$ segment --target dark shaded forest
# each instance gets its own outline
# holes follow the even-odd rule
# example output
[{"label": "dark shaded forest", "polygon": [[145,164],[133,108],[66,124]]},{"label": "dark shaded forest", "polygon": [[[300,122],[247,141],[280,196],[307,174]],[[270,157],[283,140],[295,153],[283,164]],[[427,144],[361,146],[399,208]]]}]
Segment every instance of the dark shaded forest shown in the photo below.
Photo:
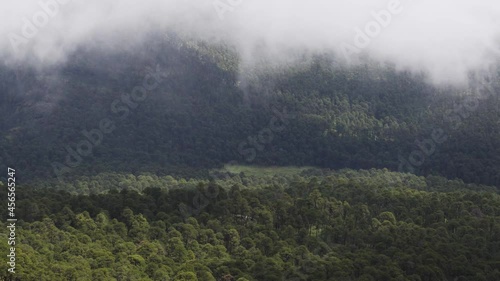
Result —
[{"label": "dark shaded forest", "polygon": [[[264,60],[259,67],[245,68],[231,47],[183,40],[172,35],[167,39],[148,41],[146,46],[134,47],[141,51],[104,52],[88,48],[75,53],[66,63],[40,70],[22,66],[4,66],[0,68],[0,122],[1,170],[15,163],[24,182],[40,177],[69,179],[83,175],[94,175],[99,172],[151,173],[187,177],[206,177],[209,170],[233,161],[243,164],[313,166],[336,169],[347,168],[360,169],[381,168],[424,175],[440,175],[451,179],[458,178],[466,182],[499,185],[498,118],[500,101],[493,92],[498,90],[498,73],[489,73],[489,80],[471,73],[471,89],[430,86],[425,76],[395,70],[393,66],[369,61],[354,67],[344,66],[326,54],[311,55],[297,63],[281,66],[268,66]],[[102,136],[101,140],[72,167],[66,163],[82,142],[89,140],[88,134],[99,128],[103,119],[114,129]],[[130,97],[136,87],[144,84],[147,76],[155,75],[162,78],[138,102]],[[274,119],[276,129],[269,128]]]}]

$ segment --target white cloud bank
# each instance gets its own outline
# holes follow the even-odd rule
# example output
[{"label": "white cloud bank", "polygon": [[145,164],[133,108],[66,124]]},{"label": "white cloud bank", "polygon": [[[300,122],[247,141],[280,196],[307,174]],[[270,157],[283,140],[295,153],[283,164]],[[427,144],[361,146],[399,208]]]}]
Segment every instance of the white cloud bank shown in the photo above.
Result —
[{"label": "white cloud bank", "polygon": [[7,62],[28,62],[47,63],[62,62],[69,53],[84,45],[115,45],[122,40],[141,40],[141,35],[150,32],[161,32],[168,28],[212,39],[222,39],[236,46],[244,58],[250,58],[256,48],[261,48],[278,57],[287,49],[306,49],[310,51],[334,51],[342,57],[353,52],[362,51],[379,60],[391,61],[401,68],[428,72],[435,82],[464,82],[467,71],[486,68],[497,61],[500,54],[500,2],[496,0],[413,0],[273,0],[49,0],[33,1],[4,1],[0,9],[0,57]]}]

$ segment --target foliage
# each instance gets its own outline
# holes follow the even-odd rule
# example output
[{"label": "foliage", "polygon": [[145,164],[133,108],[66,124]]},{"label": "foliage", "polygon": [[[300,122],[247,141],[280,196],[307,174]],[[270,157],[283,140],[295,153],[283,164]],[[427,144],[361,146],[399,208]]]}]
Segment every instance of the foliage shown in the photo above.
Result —
[{"label": "foliage", "polygon": [[[111,188],[99,194],[80,195],[61,190],[31,186],[18,186],[17,214],[20,219],[17,278],[23,280],[345,280],[498,280],[500,276],[498,269],[500,257],[500,196],[496,191],[434,177],[425,178],[383,170],[353,171],[304,170],[301,175],[257,176],[236,175],[214,181],[164,179],[152,176],[114,175],[118,179],[122,177],[152,183],[140,189],[126,188],[118,190],[119,182],[104,182]],[[179,210],[180,203],[191,204],[192,198],[214,184],[220,187],[219,191],[199,213],[185,217]],[[80,180],[81,186],[87,186],[92,179]],[[5,223],[0,222],[0,228],[5,236]],[[0,248],[6,253],[6,243],[1,243]],[[2,272],[6,272],[6,264],[2,264]]]},{"label": "foliage", "polygon": [[[339,63],[329,54],[314,54],[280,66],[272,65],[264,59],[255,66],[248,66],[238,57],[230,46],[210,44],[169,34],[168,38],[151,35],[143,45],[109,51],[90,48],[77,52],[64,64],[38,70],[27,66],[0,65],[0,171],[10,164],[23,171],[24,181],[56,177],[53,163],[65,164],[68,154],[68,147],[73,149],[86,138],[81,131],[99,128],[99,122],[105,118],[112,120],[116,127],[110,134],[104,134],[101,144],[93,146],[92,152],[62,177],[66,179],[106,172],[135,174],[146,172],[160,176],[171,175],[178,177],[204,177],[209,169],[220,168],[232,160],[242,164],[274,166],[311,166],[334,169],[351,168],[356,169],[387,168],[397,172],[402,158],[407,160],[413,151],[420,149],[418,143],[430,138],[434,130],[442,130],[447,140],[434,146],[421,164],[414,166],[414,173],[426,176],[430,174],[490,185],[499,185],[500,152],[497,144],[500,139],[498,127],[499,102],[496,95],[472,99],[463,93],[464,89],[430,86],[425,76],[396,70],[393,66],[366,60],[356,66],[348,67]],[[157,65],[168,75],[158,86],[148,92],[147,99],[130,107],[125,119],[112,112],[113,102],[125,99]],[[249,145],[249,138],[257,138],[276,116],[276,111],[290,115],[282,131],[274,132],[269,143]],[[498,76],[492,76],[490,88],[494,91],[500,89]],[[471,76],[471,85],[476,84],[474,91],[482,92],[480,80]],[[253,160],[246,152],[253,147],[256,153]]]}]

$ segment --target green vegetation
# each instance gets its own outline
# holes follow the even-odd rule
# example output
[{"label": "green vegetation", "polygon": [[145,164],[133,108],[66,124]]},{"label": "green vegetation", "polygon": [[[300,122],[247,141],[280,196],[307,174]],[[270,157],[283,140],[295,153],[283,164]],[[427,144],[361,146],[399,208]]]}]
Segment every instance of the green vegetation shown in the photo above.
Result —
[{"label": "green vegetation", "polygon": [[[398,172],[403,159],[407,161],[413,151],[420,151],[424,141],[430,139],[434,130],[441,130],[446,140],[429,149],[422,160],[411,172],[425,176],[430,174],[490,185],[500,185],[500,161],[498,120],[500,102],[497,95],[483,95],[477,100],[467,97],[462,89],[436,87],[428,84],[425,77],[396,71],[393,66],[369,61],[355,67],[347,67],[337,63],[331,56],[315,55],[291,65],[278,66],[265,64],[254,67],[244,66],[230,47],[183,40],[173,35],[166,39],[147,40],[146,52],[105,52],[92,49],[84,50],[69,58],[67,64],[41,70],[24,67],[0,66],[0,171],[10,164],[23,171],[23,181],[55,178],[54,163],[67,166],[68,149],[77,150],[77,144],[88,139],[82,132],[98,128],[101,121],[107,117],[117,127],[92,148],[92,153],[83,157],[79,164],[61,174],[64,179],[73,179],[83,175],[90,176],[100,173],[150,173],[160,176],[207,177],[207,172],[234,161],[242,165],[279,166],[311,166],[334,169],[350,168],[355,169],[386,168]],[[149,92],[145,100],[125,107],[126,96],[158,65],[161,73],[167,73],[163,80]],[[471,75],[472,91],[485,92],[486,85],[492,92],[500,89],[498,75],[494,73],[488,85]],[[263,134],[278,114],[286,115],[284,122],[275,122],[274,126],[283,127],[270,136]],[[129,109],[113,113],[113,104]],[[267,142],[259,142],[265,136]],[[401,171],[409,172],[408,166]]]},{"label": "green vegetation", "polygon": [[[429,86],[425,76],[395,70],[392,65],[368,61],[351,68],[336,62],[335,57],[317,54],[291,65],[243,65],[229,46],[187,41],[172,34],[167,38],[148,39],[138,52],[107,52],[90,48],[75,53],[65,64],[41,69],[0,64],[0,171],[16,168],[17,259],[16,275],[6,274],[7,263],[0,263],[0,280],[90,280],[261,281],[393,280],[397,281],[500,280],[500,145],[500,102],[497,95],[468,96],[460,89]],[[152,73],[163,79],[139,102],[130,100],[129,94]],[[499,73],[493,73],[488,86],[491,92],[500,89]],[[478,77],[469,77],[474,94],[486,86]],[[0,221],[0,234],[7,236],[5,221]],[[0,252],[6,254],[8,245],[0,242]],[[6,208],[1,207],[0,216],[6,218]],[[92,149],[83,151],[86,142]]]},{"label": "green vegetation", "polygon": [[[115,180],[129,180],[124,184],[113,183],[111,174],[100,178],[110,189],[101,191],[100,195],[81,195],[33,186],[18,186],[18,208],[19,226],[18,265],[15,280],[251,280],[271,281],[276,280],[496,280],[500,280],[500,195],[485,188],[432,176],[426,178],[380,170],[358,171],[349,170],[335,171],[308,169],[299,174],[290,173],[290,169],[278,169],[287,173],[254,176],[229,173],[227,178],[214,181],[161,178],[152,176],[114,175]],[[199,202],[198,211],[187,216],[180,206],[196,207],[192,203]],[[79,185],[91,185],[95,179],[80,180]],[[194,199],[201,194],[209,200],[205,203]],[[6,243],[0,243],[0,252],[7,252]],[[6,235],[5,223],[0,221],[0,230]],[[249,168],[238,167],[240,171],[253,171]],[[0,267],[4,273],[7,265],[2,263]],[[2,207],[1,216],[7,215]]]}]

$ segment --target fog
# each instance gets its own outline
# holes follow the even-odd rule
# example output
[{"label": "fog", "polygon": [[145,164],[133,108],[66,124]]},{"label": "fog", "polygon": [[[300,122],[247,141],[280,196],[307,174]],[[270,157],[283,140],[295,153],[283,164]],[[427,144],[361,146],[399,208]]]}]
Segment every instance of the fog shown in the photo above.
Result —
[{"label": "fog", "polygon": [[254,63],[259,55],[265,54],[277,61],[286,60],[290,51],[324,52],[333,53],[345,63],[356,64],[358,55],[363,54],[375,60],[394,63],[398,69],[427,73],[434,83],[464,83],[468,71],[485,69],[498,62],[500,54],[500,2],[496,0],[441,0],[437,1],[423,0],[416,1],[396,0],[351,0],[347,1],[323,0],[310,1],[286,0],[149,0],[144,1],[130,0],[42,0],[38,1],[3,1],[0,13],[2,24],[0,28],[0,57],[6,63],[47,65],[64,62],[66,57],[80,47],[88,45],[101,48],[124,46],[123,42],[140,42],[144,35],[152,32],[160,34],[169,30],[208,40],[221,40],[235,46],[246,64]]}]

